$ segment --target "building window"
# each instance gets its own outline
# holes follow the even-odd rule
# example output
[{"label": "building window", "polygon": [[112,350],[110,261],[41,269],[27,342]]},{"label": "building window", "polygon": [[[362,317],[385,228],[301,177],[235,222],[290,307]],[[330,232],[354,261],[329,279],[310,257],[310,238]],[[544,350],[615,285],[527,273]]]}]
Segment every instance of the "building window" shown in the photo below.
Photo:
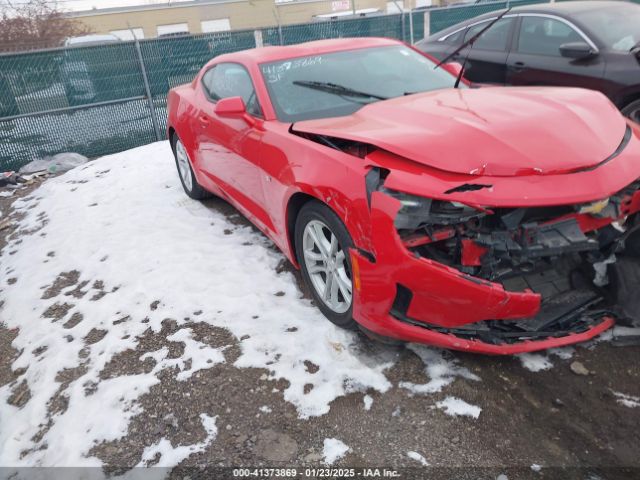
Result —
[{"label": "building window", "polygon": [[180,23],[176,24],[158,25],[157,28],[157,32],[158,36],[163,36],[179,34],[185,33],[189,33],[188,23]]},{"label": "building window", "polygon": [[202,33],[208,33],[224,31],[230,31],[231,27],[229,18],[221,18],[223,19],[218,19],[202,21],[201,24]]},{"label": "building window", "polygon": [[[128,41],[136,39],[144,39],[144,32],[142,28],[131,28],[133,29],[114,30],[110,32],[112,34],[124,41]],[[135,34],[135,38],[134,37]]]}]

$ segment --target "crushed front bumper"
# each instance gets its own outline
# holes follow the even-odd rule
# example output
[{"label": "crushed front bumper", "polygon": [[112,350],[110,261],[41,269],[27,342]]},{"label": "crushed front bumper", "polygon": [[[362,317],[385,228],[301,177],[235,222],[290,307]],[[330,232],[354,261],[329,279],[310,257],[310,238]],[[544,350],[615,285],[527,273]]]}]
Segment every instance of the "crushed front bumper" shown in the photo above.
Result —
[{"label": "crushed front bumper", "polygon": [[407,249],[395,231],[394,220],[399,208],[398,201],[380,192],[373,192],[371,199],[371,238],[376,250],[373,256],[364,251],[352,250],[352,263],[357,263],[359,286],[355,291],[353,316],[364,329],[377,335],[405,341],[429,344],[450,349],[489,354],[515,354],[559,347],[589,340],[610,328],[615,323],[615,314],[609,311],[592,309],[599,299],[582,292],[565,305],[543,305],[541,295],[532,291],[508,291],[500,284],[473,277],[456,269],[426,258],[417,256]]}]

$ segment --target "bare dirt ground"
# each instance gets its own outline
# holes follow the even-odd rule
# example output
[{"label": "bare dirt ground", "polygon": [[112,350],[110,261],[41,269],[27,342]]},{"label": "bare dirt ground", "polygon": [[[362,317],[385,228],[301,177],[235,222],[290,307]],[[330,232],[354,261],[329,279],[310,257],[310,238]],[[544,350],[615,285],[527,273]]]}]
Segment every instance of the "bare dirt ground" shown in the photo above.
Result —
[{"label": "bare dirt ground", "polygon": [[[428,382],[423,361],[409,348],[378,344],[362,336],[355,347],[381,357],[397,357],[394,366],[385,374],[393,386],[386,393],[368,392],[374,401],[369,411],[364,408],[363,393],[354,393],[337,398],[326,415],[300,420],[294,406],[282,399],[286,380],[268,380],[266,370],[234,367],[233,362],[241,350],[241,340],[207,322],[207,312],[202,312],[192,328],[198,340],[213,346],[233,345],[224,351],[225,362],[195,373],[190,379],[178,382],[168,370],[160,373],[161,382],[140,398],[142,413],[134,418],[124,439],[95,446],[90,453],[103,461],[106,473],[121,474],[139,462],[144,448],[163,437],[170,439],[173,445],[198,443],[207,435],[198,417],[202,412],[217,416],[218,436],[204,451],[190,456],[180,466],[288,466],[321,465],[323,438],[340,438],[351,450],[333,466],[364,467],[421,467],[406,454],[410,451],[420,452],[435,469],[406,471],[403,478],[495,478],[504,473],[510,478],[640,478],[640,408],[630,408],[617,401],[613,390],[640,397],[640,347],[617,347],[606,341],[589,348],[577,348],[570,359],[553,358],[554,368],[536,372],[525,369],[518,358],[480,356],[453,352],[448,355],[482,379],[479,381],[455,380],[445,392],[482,407],[480,418],[448,415],[432,406],[446,394],[414,395],[398,385],[401,380],[422,384]],[[140,361],[141,355],[167,345],[171,357],[179,357],[185,345],[166,338],[177,329],[175,322],[167,318],[160,333],[147,332],[140,340],[137,348],[118,355],[103,369],[102,378],[152,370],[153,360]],[[0,309],[0,386],[11,384],[13,393],[10,399],[17,407],[29,401],[29,392],[20,381],[21,372],[11,368],[17,353],[10,345],[17,333],[3,327]],[[230,220],[243,225],[247,223],[231,206],[220,200],[207,200],[206,207],[223,212]],[[28,186],[9,198],[0,198],[1,221],[8,216],[11,203],[34,188]],[[77,281],[70,271],[48,293],[53,298]],[[81,370],[63,372],[62,384],[82,374]],[[0,250],[13,230],[11,225],[0,232]],[[570,365],[579,361],[589,373],[578,375]],[[52,405],[52,411],[68,408],[61,397],[60,405]],[[97,330],[86,342],[98,341],[102,332]],[[288,263],[277,267],[294,271]],[[11,253],[4,248],[0,260]],[[271,412],[265,415],[262,406],[268,406]],[[183,478],[177,469],[173,477]],[[540,472],[530,466],[542,465]],[[309,372],[318,366],[308,364]]]}]

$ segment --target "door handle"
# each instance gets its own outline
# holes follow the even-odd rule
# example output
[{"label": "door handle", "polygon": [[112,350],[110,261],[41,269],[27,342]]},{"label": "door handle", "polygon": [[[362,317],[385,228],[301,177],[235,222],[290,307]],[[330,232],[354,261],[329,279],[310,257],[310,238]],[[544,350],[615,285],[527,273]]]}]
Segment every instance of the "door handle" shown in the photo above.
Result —
[{"label": "door handle", "polygon": [[518,61],[516,62],[514,62],[510,67],[510,69],[516,72],[519,72],[525,69],[526,66],[524,62]]}]

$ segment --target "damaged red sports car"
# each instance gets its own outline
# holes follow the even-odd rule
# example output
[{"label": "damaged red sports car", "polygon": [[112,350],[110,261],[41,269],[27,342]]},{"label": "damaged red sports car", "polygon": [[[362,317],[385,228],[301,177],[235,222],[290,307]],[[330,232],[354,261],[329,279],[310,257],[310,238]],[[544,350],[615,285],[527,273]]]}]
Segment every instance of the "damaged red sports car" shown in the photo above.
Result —
[{"label": "damaged red sports car", "polygon": [[463,82],[457,89],[454,66],[436,67],[431,58],[393,39],[335,39],[285,47],[268,47],[218,56],[204,67],[192,83],[171,90],[168,100],[168,130],[181,181],[187,194],[199,200],[211,193],[227,199],[272,239],[301,272],[322,313],[340,327],[362,329],[371,336],[431,344],[454,349],[495,354],[510,354],[566,345],[590,339],[637,312],[640,244],[640,126],[624,119],[613,104],[598,92],[565,88],[472,88]]}]

